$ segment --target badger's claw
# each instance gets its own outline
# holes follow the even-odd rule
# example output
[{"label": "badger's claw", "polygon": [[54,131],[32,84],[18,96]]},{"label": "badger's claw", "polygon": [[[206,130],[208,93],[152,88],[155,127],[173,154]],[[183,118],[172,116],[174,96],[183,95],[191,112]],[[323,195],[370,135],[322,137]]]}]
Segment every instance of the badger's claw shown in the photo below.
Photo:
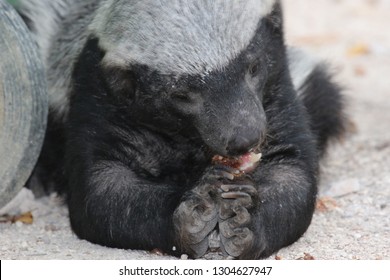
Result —
[{"label": "badger's claw", "polygon": [[232,180],[234,177],[232,169],[221,166],[213,166],[206,171],[196,187],[187,194],[185,199],[177,208],[174,213],[173,219],[176,230],[179,243],[182,251],[189,254],[193,257],[197,258],[203,256],[207,251],[209,246],[208,235],[213,231],[217,224],[218,220],[218,207],[216,202],[218,190],[224,180]]},{"label": "badger's claw", "polygon": [[248,227],[251,221],[251,216],[248,210],[253,207],[257,196],[257,190],[253,185],[247,184],[241,185],[223,185],[220,187],[219,216],[220,248],[224,253],[234,257],[239,257],[252,246],[254,237],[253,232]]},{"label": "badger's claw", "polygon": [[254,202],[257,196],[257,190],[253,185],[249,185],[222,185],[220,188],[220,192],[219,211],[219,215],[220,219],[224,220],[229,218],[235,215],[233,209],[240,207],[244,207],[248,209],[252,208],[254,206]]},{"label": "badger's claw", "polygon": [[240,174],[240,171],[231,167],[223,165],[216,165],[210,168],[209,167],[208,173],[209,173],[208,177],[209,181],[211,179],[220,180],[218,181],[230,180],[228,181],[234,180],[235,176],[235,175]]}]

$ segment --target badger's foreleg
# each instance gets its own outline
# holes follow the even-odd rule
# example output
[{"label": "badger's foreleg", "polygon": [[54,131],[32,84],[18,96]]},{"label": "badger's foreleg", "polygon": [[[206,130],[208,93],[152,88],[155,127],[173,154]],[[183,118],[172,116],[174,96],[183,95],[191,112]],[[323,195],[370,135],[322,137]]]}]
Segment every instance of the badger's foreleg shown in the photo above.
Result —
[{"label": "badger's foreleg", "polygon": [[[247,173],[245,178],[238,178],[245,181],[246,187],[236,188],[227,184],[219,194],[219,225],[221,245],[221,249],[230,255],[243,259],[264,258],[283,247],[295,242],[308,229],[314,210],[317,188],[318,158],[315,139],[309,127],[309,121],[301,101],[285,90],[278,92],[276,88],[274,94],[286,95],[278,100],[267,96],[264,101],[268,123],[268,129],[267,139],[261,147],[263,156],[261,161],[254,171]],[[231,184],[237,184],[234,180]]]}]

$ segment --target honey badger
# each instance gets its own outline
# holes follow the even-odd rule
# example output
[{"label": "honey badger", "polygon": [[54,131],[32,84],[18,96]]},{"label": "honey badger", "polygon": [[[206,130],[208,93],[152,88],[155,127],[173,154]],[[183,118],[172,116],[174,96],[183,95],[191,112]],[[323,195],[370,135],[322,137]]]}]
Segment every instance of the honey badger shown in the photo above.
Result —
[{"label": "honey badger", "polygon": [[[50,98],[49,126],[39,162],[29,182],[30,186],[39,182],[49,188],[54,187],[66,194],[72,229],[80,238],[111,247],[151,250],[157,248],[174,255],[185,253],[196,259],[209,251],[211,234],[216,232],[219,252],[241,259],[264,258],[301,237],[311,222],[317,194],[318,162],[330,139],[337,137],[344,131],[343,103],[339,87],[333,83],[326,65],[293,48],[285,48],[281,4],[276,0],[247,0],[243,1],[209,0],[172,0],[168,1],[146,0],[21,0],[18,9],[33,33],[45,64]],[[235,167],[212,163],[212,157],[238,158],[251,153],[263,153],[260,165],[240,177]]]}]

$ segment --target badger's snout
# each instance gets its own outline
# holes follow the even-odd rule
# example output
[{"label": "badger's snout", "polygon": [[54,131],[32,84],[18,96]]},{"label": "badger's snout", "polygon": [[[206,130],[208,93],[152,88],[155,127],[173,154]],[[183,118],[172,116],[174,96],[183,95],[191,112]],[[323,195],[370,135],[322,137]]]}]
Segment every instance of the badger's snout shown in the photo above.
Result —
[{"label": "badger's snout", "polygon": [[221,104],[221,102],[214,102],[206,103],[208,106],[196,116],[194,124],[205,144],[216,154],[223,156],[233,157],[242,155],[254,150],[261,145],[265,138],[267,125],[266,116],[261,101],[257,98],[241,92],[238,98],[225,99],[221,105],[213,105],[216,104]]},{"label": "badger's snout", "polygon": [[[218,155],[231,157],[243,155],[251,151],[257,150],[264,141],[266,134],[266,118],[262,106],[254,106],[250,112],[243,114],[242,111],[236,111],[230,110],[226,112],[218,114],[214,114],[206,122],[202,122],[199,130],[206,145]],[[224,116],[223,118],[219,116]]]},{"label": "badger's snout", "polygon": [[232,156],[241,155],[246,153],[260,146],[260,145],[263,140],[264,135],[262,127],[249,129],[245,128],[240,128],[236,129],[227,142],[226,149],[226,155]]},{"label": "badger's snout", "polygon": [[222,147],[224,148],[223,155],[228,156],[239,156],[254,150],[259,147],[264,140],[266,133],[266,116],[262,104],[259,99],[248,96],[249,101],[245,102],[241,99],[240,102],[234,103],[230,106],[229,111],[230,112],[225,120],[227,123],[226,129],[221,131],[220,135],[220,139],[223,143]]}]

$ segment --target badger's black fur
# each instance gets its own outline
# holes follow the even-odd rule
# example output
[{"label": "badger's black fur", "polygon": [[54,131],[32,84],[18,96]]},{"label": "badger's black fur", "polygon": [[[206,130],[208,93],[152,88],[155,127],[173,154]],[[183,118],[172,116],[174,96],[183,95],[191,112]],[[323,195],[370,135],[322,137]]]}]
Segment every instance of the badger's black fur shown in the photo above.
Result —
[{"label": "badger's black fur", "polygon": [[[217,230],[221,252],[242,259],[264,258],[297,240],[309,227],[316,201],[319,159],[330,139],[339,136],[343,130],[342,100],[338,86],[333,83],[324,65],[300,59],[284,45],[280,2],[271,0],[229,1],[189,1],[173,0],[166,4],[149,0],[94,1],[56,0],[39,6],[35,0],[24,0],[19,8],[34,32],[46,63],[51,102],[51,113],[44,148],[38,165],[30,183],[39,181],[46,186],[52,185],[66,192],[72,228],[79,237],[100,244],[113,247],[150,250],[158,248],[175,255],[185,253],[199,258],[209,250],[209,235]],[[211,164],[212,155],[236,156],[247,153],[250,149],[260,149],[263,155],[260,165],[246,176],[233,179],[234,169]],[[43,30],[38,17],[52,13],[50,32]],[[145,23],[164,16],[171,21],[160,25]],[[228,24],[230,18],[218,20],[218,9],[224,9],[223,16],[229,15],[237,24]],[[181,30],[180,36],[165,29],[168,25]],[[234,198],[222,198],[222,192],[231,194]],[[133,18],[144,17],[144,23],[137,22]],[[196,42],[207,37],[211,38],[209,42]],[[133,35],[141,41],[125,39]],[[252,30],[233,30],[245,26]],[[251,5],[261,10],[250,12]],[[185,45],[185,38],[194,43]],[[162,48],[149,48],[154,44]]]}]

